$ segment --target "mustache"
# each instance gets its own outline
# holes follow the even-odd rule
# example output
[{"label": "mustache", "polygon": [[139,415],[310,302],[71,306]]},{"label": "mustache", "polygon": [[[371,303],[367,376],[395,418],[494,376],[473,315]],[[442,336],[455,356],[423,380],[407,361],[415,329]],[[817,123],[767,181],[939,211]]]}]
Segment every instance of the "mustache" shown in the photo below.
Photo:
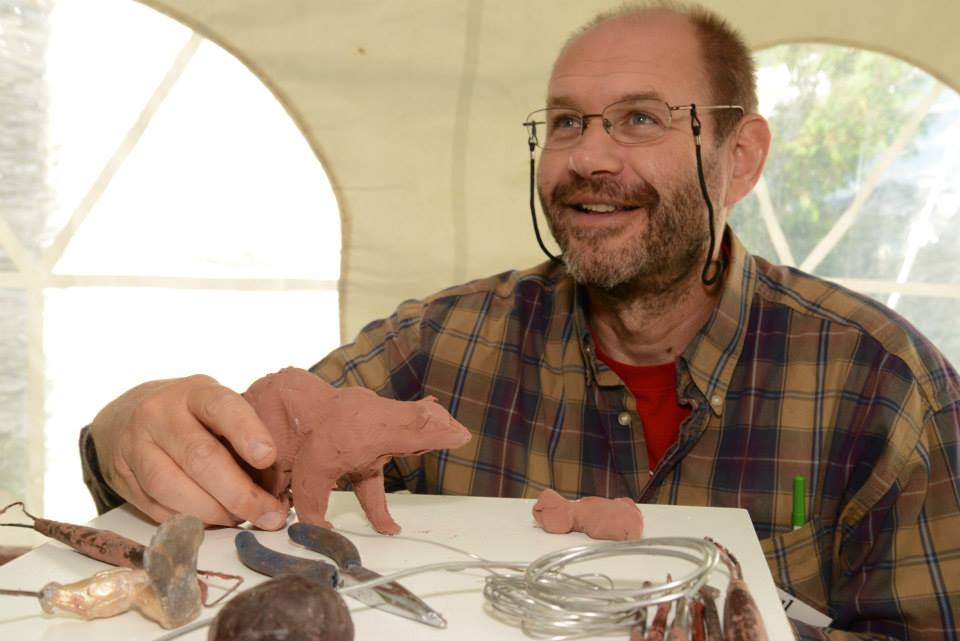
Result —
[{"label": "mustache", "polygon": [[645,209],[649,212],[654,211],[661,204],[661,197],[658,191],[646,182],[627,188],[617,181],[606,179],[590,179],[574,174],[569,179],[554,186],[550,193],[550,199],[552,203],[565,202],[572,202],[576,197],[591,196],[607,199]]}]

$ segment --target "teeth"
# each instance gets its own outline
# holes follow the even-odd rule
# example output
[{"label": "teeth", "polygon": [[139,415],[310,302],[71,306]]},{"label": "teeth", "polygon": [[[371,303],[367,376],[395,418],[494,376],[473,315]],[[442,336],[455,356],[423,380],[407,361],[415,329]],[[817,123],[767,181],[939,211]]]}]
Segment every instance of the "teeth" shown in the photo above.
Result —
[{"label": "teeth", "polygon": [[616,211],[617,208],[611,205],[607,204],[581,204],[580,206],[583,210],[600,213],[607,213],[611,212]]}]

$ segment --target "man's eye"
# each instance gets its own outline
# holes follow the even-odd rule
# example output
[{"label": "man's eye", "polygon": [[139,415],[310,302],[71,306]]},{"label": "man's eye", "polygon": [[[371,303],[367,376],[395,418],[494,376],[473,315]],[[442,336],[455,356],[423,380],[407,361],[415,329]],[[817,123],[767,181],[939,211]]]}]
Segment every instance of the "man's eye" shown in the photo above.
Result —
[{"label": "man's eye", "polygon": [[579,129],[581,125],[579,117],[568,114],[560,115],[553,118],[551,126],[555,129]]},{"label": "man's eye", "polygon": [[658,123],[656,119],[648,113],[640,112],[629,112],[624,119],[624,122],[627,126],[634,127],[657,125]]}]

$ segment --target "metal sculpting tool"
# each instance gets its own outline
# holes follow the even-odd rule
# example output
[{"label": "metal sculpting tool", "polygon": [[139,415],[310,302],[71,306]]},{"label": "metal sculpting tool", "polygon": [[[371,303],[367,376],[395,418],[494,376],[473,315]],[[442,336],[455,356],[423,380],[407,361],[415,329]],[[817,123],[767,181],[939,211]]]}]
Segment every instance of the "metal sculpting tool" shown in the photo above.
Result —
[{"label": "metal sculpting tool", "polygon": [[[305,558],[283,553],[262,545],[251,531],[242,531],[235,536],[235,544],[241,561],[250,569],[271,577],[287,574],[296,574],[333,587],[347,586],[382,577],[377,573],[362,567],[359,555],[354,545],[342,535],[321,527],[297,523],[288,528],[288,536],[295,542],[336,562],[339,568],[322,560]],[[373,608],[439,628],[446,628],[446,621],[441,615],[397,582],[393,582],[344,594],[352,597]]]},{"label": "metal sculpting tool", "polygon": [[[381,577],[382,575],[363,567],[358,550],[351,541],[333,530],[310,524],[294,523],[287,529],[290,539],[313,551],[323,554],[336,562],[344,585],[348,586]],[[443,616],[428,605],[402,585],[394,581],[347,594],[376,609],[381,609],[438,628],[445,628],[447,623]]]}]

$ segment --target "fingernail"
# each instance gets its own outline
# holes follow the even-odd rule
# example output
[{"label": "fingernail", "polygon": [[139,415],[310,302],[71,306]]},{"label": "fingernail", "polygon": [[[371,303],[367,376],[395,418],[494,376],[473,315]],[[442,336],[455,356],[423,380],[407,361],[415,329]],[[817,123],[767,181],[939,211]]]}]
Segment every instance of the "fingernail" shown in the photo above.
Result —
[{"label": "fingernail", "polygon": [[273,448],[268,444],[257,440],[256,442],[252,443],[249,449],[250,456],[256,461],[258,461],[268,456],[272,452]]},{"label": "fingernail", "polygon": [[279,512],[273,511],[262,514],[255,522],[255,524],[258,528],[266,530],[276,530],[283,526],[286,520],[284,515]]}]

